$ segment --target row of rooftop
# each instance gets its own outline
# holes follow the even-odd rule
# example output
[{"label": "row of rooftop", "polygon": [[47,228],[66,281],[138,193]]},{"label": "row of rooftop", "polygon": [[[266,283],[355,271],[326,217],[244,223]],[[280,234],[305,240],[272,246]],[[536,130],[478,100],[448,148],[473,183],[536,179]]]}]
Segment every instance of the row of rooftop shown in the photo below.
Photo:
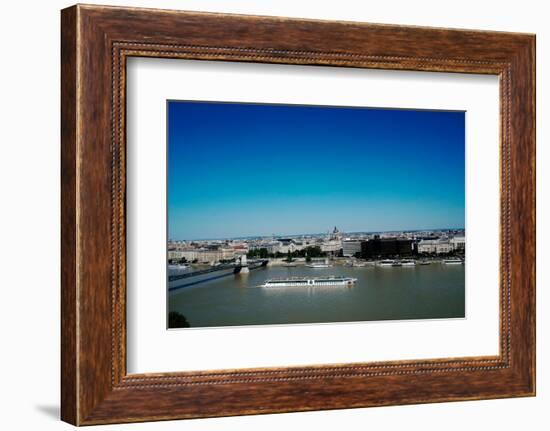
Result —
[{"label": "row of rooftop", "polygon": [[374,234],[343,234],[336,228],[325,235],[304,235],[289,237],[265,237],[250,239],[212,240],[194,241],[168,241],[168,261],[184,260],[188,262],[213,263],[232,260],[243,255],[250,255],[261,250],[265,257],[275,257],[312,250],[325,256],[334,256],[355,257],[368,259],[380,257],[420,255],[429,254],[447,254],[454,253],[463,254],[465,249],[465,238],[463,230],[454,230],[415,232],[398,232]]}]

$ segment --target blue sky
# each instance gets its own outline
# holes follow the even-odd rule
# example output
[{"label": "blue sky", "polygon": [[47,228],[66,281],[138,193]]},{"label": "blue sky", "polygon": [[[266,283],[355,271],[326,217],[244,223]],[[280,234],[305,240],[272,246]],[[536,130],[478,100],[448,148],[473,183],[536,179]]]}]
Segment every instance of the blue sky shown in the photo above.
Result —
[{"label": "blue sky", "polygon": [[450,228],[463,228],[465,215],[465,113],[461,112],[255,104],[168,101],[168,219],[170,239],[199,239],[265,235],[286,235],[324,232],[336,225],[340,230],[350,232]]}]

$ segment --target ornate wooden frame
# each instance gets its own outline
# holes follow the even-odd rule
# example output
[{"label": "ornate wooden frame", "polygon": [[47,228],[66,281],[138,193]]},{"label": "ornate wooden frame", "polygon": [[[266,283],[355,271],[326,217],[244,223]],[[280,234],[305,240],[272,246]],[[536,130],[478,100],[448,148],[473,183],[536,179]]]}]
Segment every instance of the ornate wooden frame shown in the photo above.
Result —
[{"label": "ornate wooden frame", "polygon": [[[382,25],[127,8],[77,5],[62,11],[61,45],[62,51],[62,113],[62,376],[61,419],[76,425],[359,407],[535,395],[535,35]],[[319,366],[127,375],[125,361],[125,66],[128,56],[138,56],[233,61],[492,74],[500,76],[501,136],[501,199],[500,355],[493,357],[444,358],[435,360],[343,364]]]}]

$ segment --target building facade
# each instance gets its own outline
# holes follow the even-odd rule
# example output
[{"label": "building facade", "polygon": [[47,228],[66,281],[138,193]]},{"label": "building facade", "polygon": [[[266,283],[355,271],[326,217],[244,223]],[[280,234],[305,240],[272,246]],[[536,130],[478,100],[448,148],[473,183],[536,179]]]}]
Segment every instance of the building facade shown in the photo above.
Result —
[{"label": "building facade", "polygon": [[465,237],[463,236],[456,236],[451,239],[451,243],[454,251],[464,251],[465,249]]},{"label": "building facade", "polygon": [[342,243],[343,256],[346,257],[352,257],[356,255],[357,253],[361,254],[361,247],[362,241],[358,240],[344,240]]},{"label": "building facade", "polygon": [[446,254],[452,252],[454,249],[453,243],[448,239],[424,239],[419,241],[418,246],[418,253],[423,254]]},{"label": "building facade", "polygon": [[388,257],[395,256],[409,256],[413,255],[415,251],[414,242],[412,239],[391,237],[385,238],[376,237],[362,242],[361,246],[361,257],[366,258]]}]

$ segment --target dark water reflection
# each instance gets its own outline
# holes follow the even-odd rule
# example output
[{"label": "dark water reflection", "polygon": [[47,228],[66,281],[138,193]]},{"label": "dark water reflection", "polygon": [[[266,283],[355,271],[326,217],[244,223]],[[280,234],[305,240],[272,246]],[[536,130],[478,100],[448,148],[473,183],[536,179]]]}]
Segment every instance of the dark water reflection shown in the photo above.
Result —
[{"label": "dark water reflection", "polygon": [[[334,322],[443,318],[457,318],[465,316],[465,266],[434,263],[426,266],[406,267],[374,267],[354,268],[337,266],[324,269],[272,267],[253,270],[247,275],[230,276],[179,290],[169,295],[169,310],[183,313],[192,327]],[[267,278],[297,276],[322,276],[326,275],[350,276],[359,279],[354,287],[274,288],[258,288]]]}]

